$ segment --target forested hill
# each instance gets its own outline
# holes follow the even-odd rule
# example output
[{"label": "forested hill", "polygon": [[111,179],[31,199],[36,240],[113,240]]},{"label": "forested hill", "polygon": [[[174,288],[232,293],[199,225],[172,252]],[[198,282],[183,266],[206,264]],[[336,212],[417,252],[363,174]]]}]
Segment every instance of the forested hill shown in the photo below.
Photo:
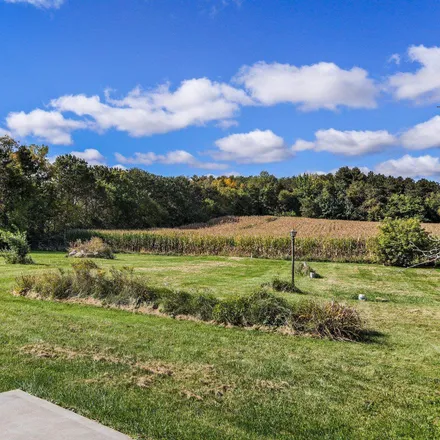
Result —
[{"label": "forested hill", "polygon": [[212,218],[227,215],[290,215],[329,219],[380,220],[386,217],[417,217],[426,222],[440,222],[440,186],[438,182],[389,177],[371,172],[367,176],[357,168],[342,168],[334,174],[320,175],[301,175],[279,179],[263,171],[259,176],[243,177],[163,177],[138,169],[123,170],[101,166],[89,166],[85,161],[70,155],[58,156],[53,164],[48,161],[48,148],[43,146],[24,146],[4,136],[0,141],[0,227],[27,231],[33,237],[74,228],[146,228],[156,226],[173,226],[206,221]]}]

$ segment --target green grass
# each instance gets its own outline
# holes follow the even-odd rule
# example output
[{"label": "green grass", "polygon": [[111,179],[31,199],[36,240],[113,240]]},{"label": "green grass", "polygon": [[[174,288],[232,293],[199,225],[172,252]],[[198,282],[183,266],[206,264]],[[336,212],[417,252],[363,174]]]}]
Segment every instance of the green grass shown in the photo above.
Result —
[{"label": "green grass", "polygon": [[[16,275],[58,267],[68,268],[71,262],[60,253],[33,253],[36,266],[7,266],[0,262],[0,391],[19,388],[63,406],[140,439],[371,439],[394,438],[440,439],[440,270],[403,270],[371,265],[312,263],[322,279],[298,279],[298,286],[316,300],[335,298],[356,306],[378,334],[368,343],[347,343],[216,326],[84,305],[37,301],[9,295]],[[210,257],[178,257],[118,254],[115,261],[98,260],[101,266],[133,266],[154,284],[189,289],[207,290],[220,297],[247,293],[277,275],[288,279],[289,263],[285,261]],[[370,301],[360,303],[353,299],[360,293],[366,293]],[[384,298],[389,302],[378,302],[375,298]]]}]

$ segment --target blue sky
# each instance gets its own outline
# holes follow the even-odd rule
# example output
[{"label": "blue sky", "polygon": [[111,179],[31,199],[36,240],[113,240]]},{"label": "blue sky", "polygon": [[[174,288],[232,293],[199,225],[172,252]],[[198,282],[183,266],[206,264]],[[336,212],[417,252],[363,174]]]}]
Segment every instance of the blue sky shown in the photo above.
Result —
[{"label": "blue sky", "polygon": [[221,174],[238,173],[246,175],[266,170],[280,177],[305,172],[329,172],[343,165],[363,167],[388,174],[439,179],[440,108],[440,3],[430,0],[409,1],[343,0],[337,2],[315,0],[0,0],[0,45],[3,63],[0,75],[0,133],[9,134],[23,142],[45,143],[50,146],[52,155],[74,152],[90,162],[129,167],[137,166],[164,175]]}]

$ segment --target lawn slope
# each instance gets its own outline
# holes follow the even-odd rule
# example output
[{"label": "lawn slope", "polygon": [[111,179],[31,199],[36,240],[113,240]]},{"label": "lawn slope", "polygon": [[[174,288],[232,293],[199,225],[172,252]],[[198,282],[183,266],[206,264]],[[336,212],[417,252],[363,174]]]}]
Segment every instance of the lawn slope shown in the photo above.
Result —
[{"label": "lawn slope", "polygon": [[[0,391],[19,388],[63,406],[140,439],[347,439],[403,438],[440,439],[440,351],[440,295],[438,289],[440,272],[436,270],[402,270],[371,265],[313,263],[323,278],[318,280],[300,279],[299,286],[317,300],[335,298],[357,306],[372,328],[379,333],[370,343],[345,343],[222,327],[81,305],[38,301],[9,295],[15,277],[23,273],[69,267],[69,260],[59,253],[37,253],[32,255],[39,266],[6,266],[0,261]],[[206,257],[163,257],[144,255],[119,255],[114,262],[98,263],[104,265],[132,266],[154,284],[175,287],[207,289],[220,297],[236,294],[246,294],[275,275],[288,276],[290,266],[286,261]],[[353,299],[359,293],[367,293],[371,301],[360,303]]]}]

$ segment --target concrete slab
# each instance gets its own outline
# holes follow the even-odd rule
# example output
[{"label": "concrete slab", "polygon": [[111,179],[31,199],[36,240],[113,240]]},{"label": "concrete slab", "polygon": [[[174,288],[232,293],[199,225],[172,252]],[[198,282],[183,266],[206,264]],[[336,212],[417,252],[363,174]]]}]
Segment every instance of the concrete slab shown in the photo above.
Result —
[{"label": "concrete slab", "polygon": [[129,440],[129,437],[58,406],[30,395],[20,390],[11,391],[0,394],[0,440]]}]

